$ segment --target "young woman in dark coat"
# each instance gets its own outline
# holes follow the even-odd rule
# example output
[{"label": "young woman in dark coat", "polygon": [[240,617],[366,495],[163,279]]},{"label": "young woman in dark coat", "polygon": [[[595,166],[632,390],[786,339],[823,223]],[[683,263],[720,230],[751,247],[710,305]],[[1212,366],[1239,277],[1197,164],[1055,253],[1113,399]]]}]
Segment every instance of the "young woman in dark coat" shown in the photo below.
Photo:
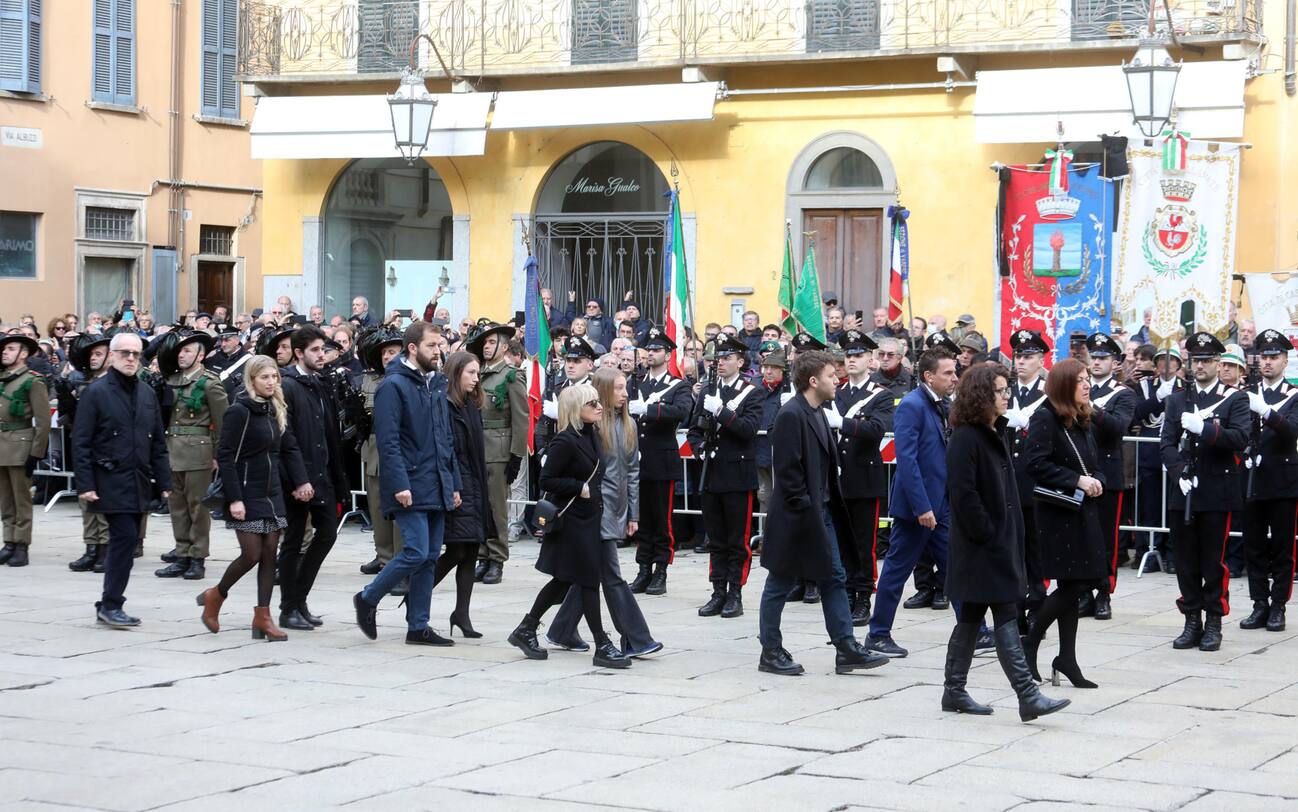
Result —
[{"label": "young woman in dark coat", "polygon": [[258,594],[252,627],[252,638],[282,641],[287,637],[271,619],[269,605],[274,583],[278,539],[288,520],[280,481],[297,483],[292,497],[304,503],[314,496],[297,443],[286,423],[287,412],[275,359],[258,355],[244,365],[244,390],[230,406],[220,436],[217,454],[227,528],[235,531],[242,554],[230,563],[219,584],[202,592],[196,601],[203,607],[202,622],[213,634],[219,631],[219,611],[232,586],[255,565],[258,569]]},{"label": "young woman in dark coat", "polygon": [[997,656],[1018,697],[1021,720],[1029,721],[1067,706],[1069,700],[1055,701],[1041,695],[1029,669],[1018,633],[1016,604],[1027,593],[1024,559],[1024,524],[1014,470],[1006,444],[1004,415],[1009,403],[1009,372],[1000,365],[976,365],[962,375],[949,419],[953,429],[947,448],[947,489],[951,510],[946,592],[961,608],[948,644],[942,707],[945,711],[990,715],[993,709],[974,701],[965,688],[979,630],[989,608],[993,614]]},{"label": "young woman in dark coat", "polygon": [[600,573],[602,561],[602,449],[596,426],[602,418],[602,405],[596,389],[588,383],[569,386],[559,393],[557,431],[547,446],[539,478],[539,490],[564,512],[558,529],[545,533],[536,569],[553,576],[537,595],[531,610],[507,639],[530,659],[546,659],[549,652],[540,647],[536,633],[540,618],[552,607],[562,602],[571,586],[580,586],[584,617],[596,643],[593,661],[596,666],[627,669],[632,661],[616,647],[602,627],[599,598]]},{"label": "young woman in dark coat", "polygon": [[480,544],[488,537],[495,537],[496,530],[488,497],[483,424],[480,411],[484,395],[479,385],[480,362],[476,356],[467,352],[455,352],[446,359],[444,371],[449,383],[447,393],[455,452],[461,476],[460,506],[447,514],[443,538],[444,548],[435,568],[434,587],[454,570],[456,583],[456,604],[449,621],[450,633],[458,626],[466,638],[483,637],[472,626],[469,616],[469,607],[474,581],[474,572]]},{"label": "young woman in dark coat", "polygon": [[1075,658],[1079,598],[1109,576],[1098,504],[1104,488],[1094,436],[1090,429],[1090,376],[1085,366],[1077,359],[1063,359],[1052,368],[1045,383],[1047,400],[1030,419],[1026,451],[1028,473],[1036,486],[1072,493],[1078,488],[1086,494],[1078,511],[1038,498],[1036,507],[1041,575],[1056,582],[1058,588],[1046,599],[1024,644],[1033,673],[1037,680],[1036,654],[1041,641],[1051,622],[1059,622],[1059,652],[1052,664],[1052,683],[1058,685],[1058,674],[1063,673],[1076,688],[1094,688],[1098,685],[1084,678]]}]

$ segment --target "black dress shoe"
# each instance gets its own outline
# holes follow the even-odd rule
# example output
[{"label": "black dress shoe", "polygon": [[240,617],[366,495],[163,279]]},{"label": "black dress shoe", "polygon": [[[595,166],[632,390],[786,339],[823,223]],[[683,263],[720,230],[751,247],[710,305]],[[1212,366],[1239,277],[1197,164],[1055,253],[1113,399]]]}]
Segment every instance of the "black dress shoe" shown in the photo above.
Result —
[{"label": "black dress shoe", "polygon": [[836,674],[845,674],[858,670],[866,670],[876,668],[888,663],[889,659],[886,655],[866,648],[852,637],[833,642],[837,650],[836,657]]},{"label": "black dress shoe", "polygon": [[143,539],[138,540],[133,554],[133,558],[139,558],[143,557],[144,553],[144,549],[143,548],[144,544]]},{"label": "black dress shoe", "polygon": [[1251,613],[1239,623],[1239,627],[1244,630],[1252,630],[1262,628],[1266,626],[1269,618],[1269,607],[1267,601],[1254,601]]},{"label": "black dress shoe", "polygon": [[1079,598],[1077,612],[1079,618],[1084,617],[1090,617],[1095,614],[1096,606],[1096,602],[1093,594],[1088,590],[1084,595]]},{"label": "black dress shoe", "polygon": [[128,628],[140,625],[140,619],[126,614],[121,608],[109,609],[99,606],[96,613],[98,623],[114,628]]},{"label": "black dress shoe", "polygon": [[603,640],[596,646],[593,656],[593,664],[598,667],[618,669],[625,669],[631,667],[633,660],[612,643],[611,639],[606,635]]},{"label": "black dress shoe", "polygon": [[[1285,630],[1285,608],[1282,604],[1271,608],[1266,624],[1266,630],[1272,632],[1279,632]],[[9,566],[14,566],[12,559]]]},{"label": "black dress shoe", "polygon": [[871,597],[869,593],[859,591],[856,595],[856,600],[852,607],[852,621],[854,627],[861,627],[868,626],[871,609]]},{"label": "black dress shoe", "polygon": [[29,545],[25,544],[17,544],[13,553],[7,562],[7,566],[12,567],[25,567],[29,564],[28,551]]},{"label": "black dress shoe", "polygon": [[278,625],[282,628],[286,628],[302,631],[309,631],[315,628],[311,623],[304,618],[296,608],[280,612]]},{"label": "black dress shoe", "polygon": [[865,639],[864,647],[870,650],[891,658],[903,658],[908,655],[908,651],[896,644],[892,637],[876,636],[871,635]]},{"label": "black dress shoe", "polygon": [[188,567],[182,575],[182,578],[186,580],[200,580],[205,578],[205,566],[204,559],[200,558],[190,558]]},{"label": "black dress shoe", "polygon": [[696,554],[707,554],[710,552],[708,545],[706,541],[702,541],[693,547],[693,552]]},{"label": "black dress shoe", "polygon": [[300,616],[313,626],[318,627],[323,625],[323,619],[320,617],[311,613],[305,601],[300,601],[297,608]]},{"label": "black dress shoe", "polygon": [[931,610],[944,611],[950,608],[950,602],[943,590],[936,590],[933,594],[932,601],[930,605]]},{"label": "black dress shoe", "polygon": [[501,583],[503,572],[503,567],[502,562],[490,561],[481,581],[484,585],[493,585]]},{"label": "black dress shoe", "polygon": [[160,560],[165,563],[173,563],[179,560],[181,556],[179,554],[176,548],[173,547],[173,549],[161,555]]},{"label": "black dress shoe", "polygon": [[1220,649],[1222,642],[1222,619],[1221,615],[1208,614],[1204,622],[1203,631],[1198,647],[1202,651],[1216,651]]},{"label": "black dress shoe", "polygon": [[659,565],[655,570],[645,590],[645,594],[653,596],[657,596],[664,595],[667,590],[667,569],[665,565]]},{"label": "black dress shoe", "polygon": [[454,641],[440,635],[435,631],[429,627],[424,628],[416,631],[408,631],[406,636],[405,643],[412,645],[421,645],[445,647],[454,645]]},{"label": "black dress shoe", "polygon": [[155,571],[155,576],[161,578],[175,578],[183,576],[189,569],[189,558],[179,558],[174,562],[169,564],[165,567]]},{"label": "black dress shoe", "polygon": [[903,608],[912,609],[931,607],[933,602],[934,594],[931,590],[925,589],[920,589],[903,603]]},{"label": "black dress shoe", "polygon": [[1162,573],[1174,575],[1176,574],[1176,567],[1171,552],[1169,551],[1162,554]]},{"label": "black dress shoe", "polygon": [[480,582],[482,581],[488,567],[488,560],[482,559],[476,564],[474,573],[475,581]]},{"label": "black dress shoe", "polygon": [[804,667],[794,661],[789,653],[781,647],[774,649],[763,649],[759,658],[758,670],[762,672],[771,673],[779,675],[790,676],[803,675]]},{"label": "black dress shoe", "polygon": [[[362,593],[358,591],[353,598],[357,625],[365,636],[372,640],[377,638],[376,616],[378,608],[364,600]],[[312,628],[309,623],[306,623],[307,629]],[[281,617],[281,626],[284,621]]]},{"label": "black dress shoe", "polygon": [[371,575],[376,575],[383,569],[384,563],[377,556],[373,559],[365,564],[360,565],[359,570],[362,574]]},{"label": "black dress shoe", "polygon": [[1096,597],[1094,612],[1094,617],[1096,620],[1105,621],[1112,619],[1111,596],[1106,593],[1101,593]]},{"label": "black dress shoe", "polygon": [[640,594],[644,593],[653,575],[652,567],[648,564],[640,564],[637,575],[629,585],[630,589],[633,594]]},{"label": "black dress shoe", "polygon": [[702,617],[709,617],[719,615],[726,601],[727,595],[725,588],[723,584],[714,585],[712,594],[708,601],[698,609],[698,615]]},{"label": "black dress shoe", "polygon": [[720,613],[722,618],[735,618],[743,615],[743,609],[741,591],[736,587],[731,589],[727,595]]},{"label": "black dress shoe", "polygon": [[806,604],[816,604],[820,602],[821,598],[820,592],[818,586],[815,582],[807,582],[802,602]]},{"label": "black dress shoe", "polygon": [[799,580],[794,588],[790,591],[786,597],[786,602],[800,602],[804,600],[808,584],[804,581]]}]

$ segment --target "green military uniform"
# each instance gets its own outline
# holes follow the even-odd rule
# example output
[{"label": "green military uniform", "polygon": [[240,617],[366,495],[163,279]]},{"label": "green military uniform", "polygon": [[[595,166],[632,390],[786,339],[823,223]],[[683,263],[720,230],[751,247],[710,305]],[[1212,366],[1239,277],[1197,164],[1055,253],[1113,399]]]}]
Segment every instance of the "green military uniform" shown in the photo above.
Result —
[{"label": "green military uniform", "polygon": [[485,459],[488,478],[488,494],[498,537],[486,539],[487,559],[492,562],[502,563],[508,559],[508,503],[510,483],[506,480],[506,467],[512,455],[526,460],[528,453],[528,436],[530,419],[523,373],[508,364],[502,349],[496,362],[483,366],[480,383],[486,399],[482,411]]},{"label": "green military uniform", "polygon": [[44,458],[47,452],[51,420],[48,388],[44,377],[28,369],[25,363],[21,364],[0,376],[0,514],[3,524],[3,542],[6,547],[30,545],[32,533],[32,512],[31,479],[26,469],[29,458]]},{"label": "green military uniform", "polygon": [[209,555],[211,516],[202,500],[213,478],[215,453],[225,412],[229,405],[228,396],[219,377],[197,362],[191,369],[170,375],[165,381],[174,394],[174,403],[167,435],[167,444],[172,472],[172,490],[168,499],[177,556],[181,559],[206,559]]},{"label": "green military uniform", "polygon": [[[381,507],[381,495],[379,483],[379,454],[375,435],[372,430],[360,448],[364,469],[367,504],[373,529],[376,558],[385,565],[400,553],[403,546],[399,530],[394,520],[383,518]],[[368,372],[363,375],[362,391],[366,411],[372,415],[374,406],[374,396],[384,376]]]}]

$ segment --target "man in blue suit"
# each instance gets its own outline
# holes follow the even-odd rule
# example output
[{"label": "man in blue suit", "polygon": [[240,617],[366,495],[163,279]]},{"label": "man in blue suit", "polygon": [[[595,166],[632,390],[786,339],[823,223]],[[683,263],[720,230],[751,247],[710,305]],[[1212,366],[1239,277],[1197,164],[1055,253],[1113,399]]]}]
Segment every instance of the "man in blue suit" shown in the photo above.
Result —
[{"label": "man in blue suit", "polygon": [[900,401],[894,413],[894,428],[896,463],[890,503],[890,514],[894,521],[891,534],[891,544],[878,579],[875,605],[865,646],[889,657],[904,657],[909,653],[892,639],[891,628],[903,588],[924,549],[928,547],[937,565],[939,584],[945,580],[949,515],[946,487],[946,449],[948,430],[949,399],[957,384],[955,356],[947,350],[940,347],[924,351],[915,367],[921,383]]}]

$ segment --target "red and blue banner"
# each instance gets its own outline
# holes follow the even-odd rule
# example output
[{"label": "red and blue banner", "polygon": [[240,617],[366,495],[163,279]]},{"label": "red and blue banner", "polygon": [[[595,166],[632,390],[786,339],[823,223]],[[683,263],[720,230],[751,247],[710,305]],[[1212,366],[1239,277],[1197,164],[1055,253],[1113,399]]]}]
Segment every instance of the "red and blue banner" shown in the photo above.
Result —
[{"label": "red and blue banner", "polygon": [[1009,341],[1015,331],[1023,329],[1038,330],[1048,339],[1053,351],[1047,361],[1068,357],[1070,332],[1110,331],[1112,276],[1112,180],[1101,178],[1098,164],[1082,168],[1067,167],[1068,182],[1060,189],[1049,170],[1017,166],[1002,167],[999,211],[1000,335],[1002,352],[1010,356]]}]

